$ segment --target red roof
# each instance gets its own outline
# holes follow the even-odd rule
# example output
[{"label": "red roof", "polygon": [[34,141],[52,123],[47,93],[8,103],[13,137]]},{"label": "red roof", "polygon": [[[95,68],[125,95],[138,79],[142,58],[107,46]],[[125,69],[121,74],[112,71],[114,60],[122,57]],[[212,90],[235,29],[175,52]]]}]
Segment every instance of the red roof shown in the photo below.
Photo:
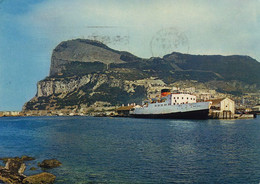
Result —
[{"label": "red roof", "polygon": [[124,106],[120,107],[117,109],[115,110],[118,111],[128,111],[134,107],[135,106],[129,105],[131,106]]}]

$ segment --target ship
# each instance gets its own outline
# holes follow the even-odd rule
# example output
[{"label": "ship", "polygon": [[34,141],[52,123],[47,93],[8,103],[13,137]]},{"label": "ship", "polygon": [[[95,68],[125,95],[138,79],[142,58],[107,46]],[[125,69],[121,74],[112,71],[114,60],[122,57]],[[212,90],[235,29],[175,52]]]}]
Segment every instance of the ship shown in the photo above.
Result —
[{"label": "ship", "polygon": [[208,119],[209,109],[209,102],[197,102],[196,96],[188,93],[183,93],[176,91],[171,93],[170,89],[161,89],[161,97],[144,101],[143,100],[142,105],[138,105],[131,109],[129,113],[131,117],[139,118],[174,119]]}]

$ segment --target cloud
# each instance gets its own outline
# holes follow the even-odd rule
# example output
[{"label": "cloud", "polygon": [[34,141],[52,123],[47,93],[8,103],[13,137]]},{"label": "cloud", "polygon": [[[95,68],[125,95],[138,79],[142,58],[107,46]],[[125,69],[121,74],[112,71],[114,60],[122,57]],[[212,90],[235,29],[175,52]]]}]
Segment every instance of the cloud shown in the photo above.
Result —
[{"label": "cloud", "polygon": [[[88,38],[92,36],[107,37],[115,37],[119,35],[123,37],[128,37],[128,45],[116,43],[107,43],[118,49],[128,50],[140,56],[147,57],[151,56],[149,45],[153,37],[161,30],[173,27],[186,35],[189,41],[190,53],[200,54],[249,54],[259,59],[260,57],[257,52],[260,48],[255,43],[260,40],[260,36],[258,35],[260,24],[259,18],[260,12],[259,1],[251,0],[253,1],[232,0],[228,1],[190,1],[169,1],[165,0],[161,1],[111,1],[77,0],[73,1],[63,0],[58,0],[54,1],[48,0],[34,6],[31,11],[19,18],[22,26],[28,26],[28,32],[33,36],[41,36],[47,39],[56,40],[55,44],[62,40],[80,37]],[[185,50],[177,50],[178,51],[185,52]]]}]

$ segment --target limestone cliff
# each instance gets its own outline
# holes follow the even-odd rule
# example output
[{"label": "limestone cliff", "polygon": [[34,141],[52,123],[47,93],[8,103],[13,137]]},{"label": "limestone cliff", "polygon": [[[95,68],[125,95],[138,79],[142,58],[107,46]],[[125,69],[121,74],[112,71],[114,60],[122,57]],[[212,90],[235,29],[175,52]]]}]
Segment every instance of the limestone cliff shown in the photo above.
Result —
[{"label": "limestone cliff", "polygon": [[161,87],[172,84],[179,81],[185,81],[189,80],[196,81],[196,85],[202,84],[206,85],[210,88],[224,92],[237,94],[259,90],[260,82],[260,63],[253,59],[247,56],[206,56],[182,54],[174,52],[161,58],[142,59],[127,52],[117,51],[110,48],[100,42],[82,39],[78,39],[61,42],[53,51],[51,60],[50,75],[43,80],[39,81],[37,85],[37,94],[28,102],[24,105],[23,110],[30,110],[73,109],[79,109],[83,106],[88,107],[94,104],[98,101],[108,105],[117,105],[135,102],[141,102],[156,87]]},{"label": "limestone cliff", "polygon": [[72,109],[80,109],[82,105],[89,106],[93,104],[97,101],[106,102],[111,105],[118,105],[124,103],[129,103],[133,100],[140,101],[146,97],[146,91],[147,86],[141,85],[135,85],[134,81],[130,82],[126,80],[122,80],[112,77],[108,74],[97,74],[93,73],[95,74],[90,74],[79,77],[67,78],[48,78],[44,80],[38,82],[37,87],[37,93],[35,97],[24,105],[24,110],[30,110],[61,109],[67,108]]}]

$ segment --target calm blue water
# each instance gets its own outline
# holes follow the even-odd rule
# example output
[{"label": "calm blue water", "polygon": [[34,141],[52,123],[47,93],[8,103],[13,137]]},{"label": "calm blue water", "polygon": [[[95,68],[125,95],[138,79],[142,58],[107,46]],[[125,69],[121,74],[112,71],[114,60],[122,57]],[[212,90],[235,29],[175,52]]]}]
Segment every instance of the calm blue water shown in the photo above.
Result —
[{"label": "calm blue water", "polygon": [[[62,162],[63,166],[47,171],[57,175],[56,183],[70,184],[75,183],[195,183],[250,183],[259,184],[260,180],[260,120],[259,115],[257,119],[229,121],[209,120],[156,120],[121,118],[74,117],[34,117],[0,118],[0,157],[19,156],[26,155],[36,157],[36,161],[29,162],[28,169],[44,159],[56,158]],[[26,174],[33,174],[42,171],[38,170],[34,171],[26,171]]]}]

